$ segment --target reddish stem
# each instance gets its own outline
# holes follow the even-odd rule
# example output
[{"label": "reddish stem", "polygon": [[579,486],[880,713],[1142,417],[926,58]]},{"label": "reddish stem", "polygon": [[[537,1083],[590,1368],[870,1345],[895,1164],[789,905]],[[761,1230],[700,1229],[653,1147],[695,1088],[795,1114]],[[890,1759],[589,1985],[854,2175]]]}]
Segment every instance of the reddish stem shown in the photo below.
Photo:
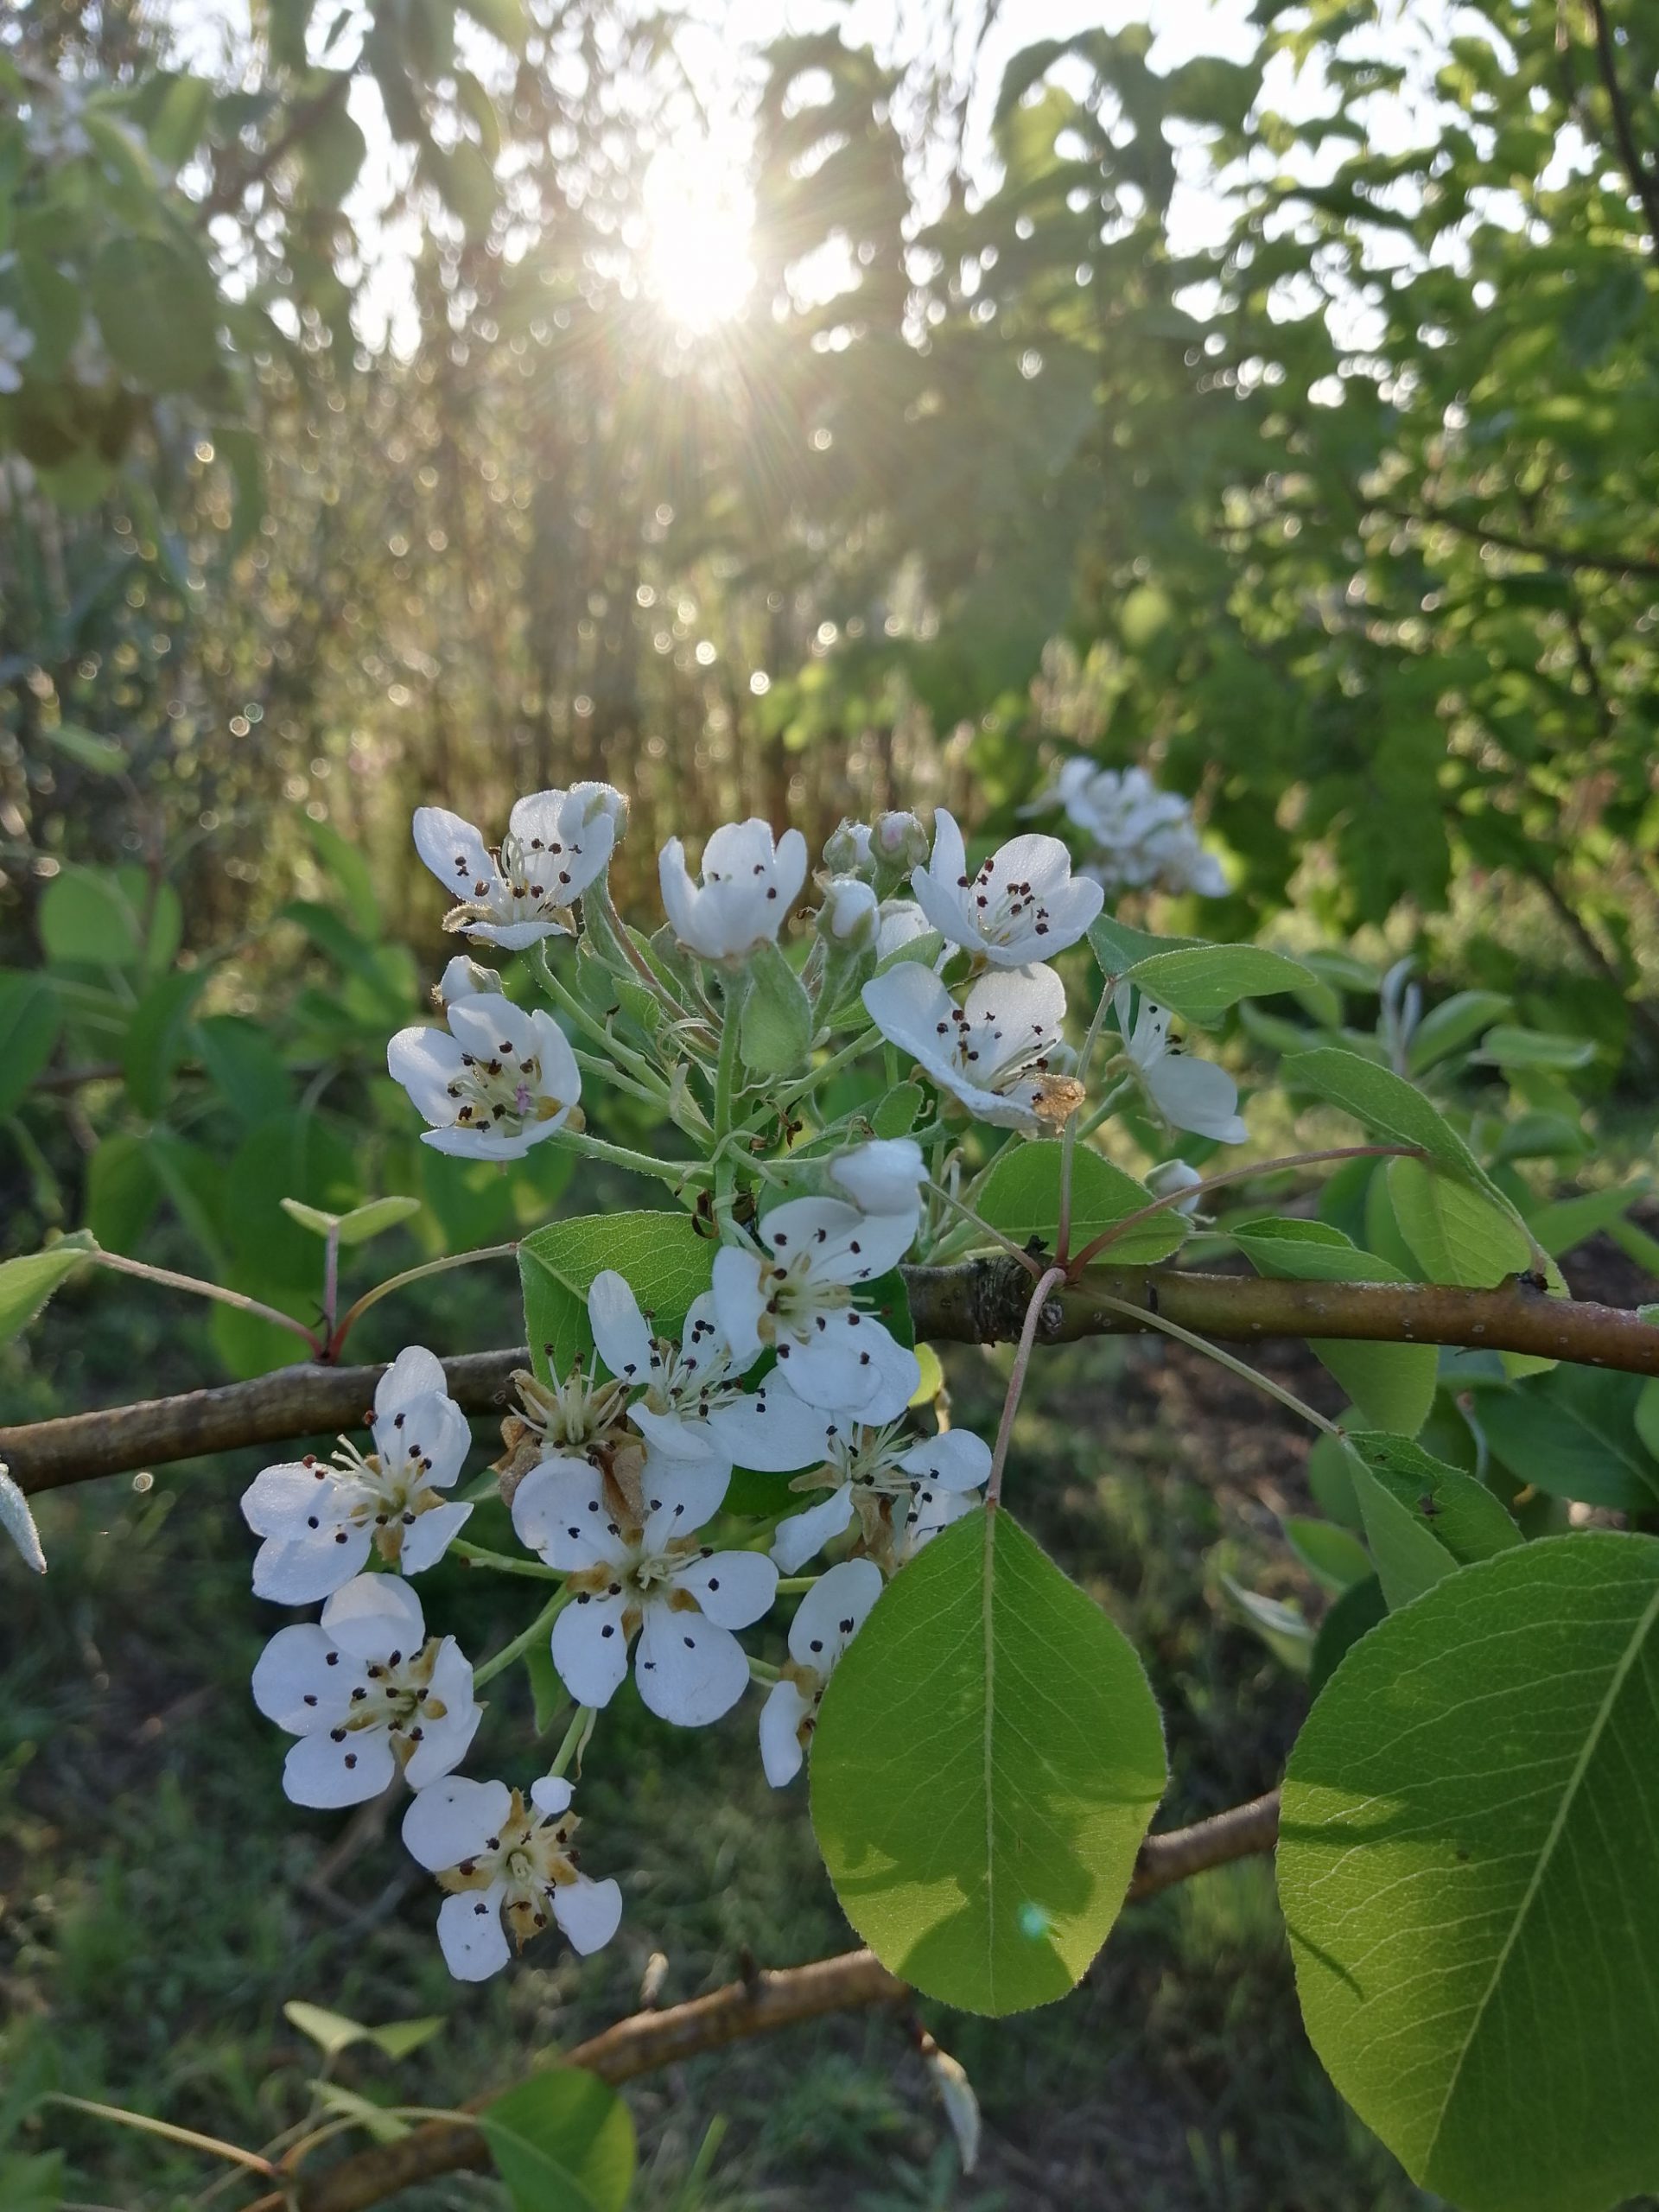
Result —
[{"label": "reddish stem", "polygon": [[986,1503],[988,1510],[999,1505],[1003,1474],[1014,1423],[1023,1389],[1041,1311],[1051,1290],[1065,1281],[1065,1268],[1057,1265],[1047,1269],[1039,1279],[1028,1301],[1009,1381],[987,1486]]}]

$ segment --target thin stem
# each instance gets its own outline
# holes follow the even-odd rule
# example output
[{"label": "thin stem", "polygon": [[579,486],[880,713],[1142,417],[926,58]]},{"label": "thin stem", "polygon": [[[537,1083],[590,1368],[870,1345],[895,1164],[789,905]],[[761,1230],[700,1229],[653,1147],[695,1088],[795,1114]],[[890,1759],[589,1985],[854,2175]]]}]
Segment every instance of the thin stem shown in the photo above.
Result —
[{"label": "thin stem", "polygon": [[327,1357],[336,1359],[350,1332],[360,1317],[388,1295],[417,1281],[475,1262],[516,1255],[518,1245],[514,1241],[485,1248],[477,1248],[458,1255],[448,1255],[401,1272],[374,1287],[359,1297],[342,1317],[328,1339]]},{"label": "thin stem", "polygon": [[812,1070],[808,1075],[778,1095],[774,1103],[779,1109],[786,1109],[815,1089],[827,1078],[863,1056],[880,1033],[873,1027],[867,1029]]},{"label": "thin stem", "polygon": [[527,1627],[492,1658],[474,1670],[474,1690],[489,1682],[531,1649],[538,1640],[550,1633],[552,1624],[574,1594],[568,1586],[554,1595]]},{"label": "thin stem", "polygon": [[563,1573],[539,1561],[518,1559],[455,1538],[448,1548],[453,1554],[473,1565],[504,1573],[541,1580],[563,1580]]},{"label": "thin stem", "polygon": [[648,1087],[645,1082],[621,1072],[612,1059],[573,1046],[573,1057],[584,1073],[599,1076],[611,1089],[621,1091],[658,1109],[666,1107],[669,1095],[666,1087],[658,1081],[653,1081]]},{"label": "thin stem", "polygon": [[614,1037],[602,1020],[592,1012],[555,973],[543,940],[537,948],[537,968],[549,995],[582,1031],[603,1049],[607,1058],[623,1062],[635,1076],[650,1082],[658,1081],[658,1072],[647,1058]]},{"label": "thin stem", "polygon": [[748,1662],[750,1676],[753,1681],[766,1685],[776,1684],[781,1678],[781,1669],[755,1658],[751,1657]]},{"label": "thin stem", "polygon": [[1112,1224],[1069,1262],[1069,1278],[1074,1281],[1082,1269],[1132,1228],[1170,1207],[1202,1197],[1206,1192],[1238,1181],[1272,1175],[1306,1166],[1363,1157],[1427,1157],[1421,1147],[1398,1145],[1364,1145],[1325,1149],[1287,1156],[1273,1161],[1248,1164],[1222,1172],[1196,1185],[1174,1189]]},{"label": "thin stem", "polygon": [[999,1245],[1028,1273],[1034,1277],[1039,1271],[1038,1264],[1028,1253],[935,1181],[930,1180],[930,1190],[955,1213]]},{"label": "thin stem", "polygon": [[339,1293],[340,1224],[337,1219],[331,1222],[326,1236],[322,1312],[325,1338],[332,1343]]},{"label": "thin stem", "polygon": [[41,2101],[62,2106],[206,2152],[239,2165],[268,2178],[276,2178],[278,2170],[267,2158],[233,2144],[137,2113],[60,2092],[47,2092]]},{"label": "thin stem", "polygon": [[1129,1075],[1113,1084],[1103,1097],[1101,1103],[1079,1125],[1077,1134],[1080,1138],[1085,1138],[1092,1135],[1116,1109],[1120,1100],[1136,1087],[1134,1075]]},{"label": "thin stem", "polygon": [[290,1315],[247,1295],[195,1277],[132,1260],[101,1249],[87,1251],[85,1257],[95,1265],[222,1303],[280,1327],[301,1338],[315,1353],[321,1353],[322,1346],[313,1331]]},{"label": "thin stem", "polygon": [[776,1594],[780,1596],[804,1592],[814,1587],[821,1577],[816,1573],[780,1579],[776,1586]]},{"label": "thin stem", "polygon": [[556,1141],[582,1154],[681,1188],[689,1182],[708,1179],[710,1171],[706,1163],[691,1160],[664,1160],[570,1129],[568,1126],[558,1132]]},{"label": "thin stem", "polygon": [[1220,1350],[1214,1344],[1149,1308],[1095,1292],[1094,1302],[1106,1309],[1127,1315],[1192,1347],[1230,1371],[1250,1383],[1326,1434],[1341,1435],[1342,1429],[1300,1398],[1239,1358]]},{"label": "thin stem", "polygon": [[[1059,1199],[1055,1257],[1063,1264],[1068,1260],[1071,1236],[1074,1154],[1080,1134],[1077,1110],[1067,1116],[1062,1136]],[[1079,1055],[1077,1073],[1080,1086],[1086,1086],[1089,1069],[1112,997],[1111,991],[1103,990],[1096,1007]]]},{"label": "thin stem", "polygon": [[722,1229],[730,1224],[735,1188],[736,1168],[728,1141],[733,1130],[737,1079],[741,1019],[749,980],[744,974],[728,978],[724,995],[713,1100],[715,1151],[714,1212]]},{"label": "thin stem", "polygon": [[579,1704],[548,1771],[551,1777],[564,1777],[574,1763],[580,1776],[582,1758],[591,1738],[597,1718],[597,1708]]},{"label": "thin stem", "polygon": [[1058,1266],[1047,1268],[1039,1279],[1028,1301],[1007,1388],[986,1491],[986,1508],[994,1510],[1000,1503],[1002,1479],[1014,1421],[1022,1392],[1042,1309],[1051,1290],[1064,1282],[1066,1270]]}]

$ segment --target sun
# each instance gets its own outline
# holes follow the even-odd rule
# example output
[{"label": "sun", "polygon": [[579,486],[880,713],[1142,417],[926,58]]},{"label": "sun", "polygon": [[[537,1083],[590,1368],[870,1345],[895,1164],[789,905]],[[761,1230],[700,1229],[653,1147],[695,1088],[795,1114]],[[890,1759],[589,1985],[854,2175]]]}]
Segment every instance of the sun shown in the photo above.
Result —
[{"label": "sun", "polygon": [[686,139],[665,146],[652,158],[644,181],[642,246],[645,289],[667,320],[687,334],[703,334],[741,313],[756,279],[750,248],[754,213],[753,200],[737,149],[710,138]]}]

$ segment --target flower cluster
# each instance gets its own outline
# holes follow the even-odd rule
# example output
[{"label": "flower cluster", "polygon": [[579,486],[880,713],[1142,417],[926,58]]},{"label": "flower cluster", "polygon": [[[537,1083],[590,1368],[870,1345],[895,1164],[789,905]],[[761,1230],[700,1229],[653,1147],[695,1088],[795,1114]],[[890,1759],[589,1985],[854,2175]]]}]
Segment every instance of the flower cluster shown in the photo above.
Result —
[{"label": "flower cluster", "polygon": [[[664,925],[648,937],[626,925],[612,902],[607,868],[628,810],[610,786],[589,783],[520,798],[496,848],[472,823],[436,807],[415,815],[416,851],[453,899],[446,928],[514,959],[501,973],[456,953],[434,995],[442,1020],[400,1030],[387,1058],[440,1152],[504,1163],[548,1141],[673,1185],[707,1239],[703,1287],[659,1322],[618,1268],[585,1271],[585,1343],[520,1373],[492,1472],[461,1487],[471,1433],[433,1353],[412,1346],[384,1372],[367,1415],[371,1444],[266,1468],[244,1497],[259,1597],[321,1612],[275,1634],[254,1671],[256,1702],[290,1737],[283,1787],[302,1805],[339,1808],[407,1785],[404,1841],[443,1890],[437,1933],[453,1973],[480,1980],[550,1927],[583,1953],[606,1945],[620,1923],[620,1887],[580,1871],[572,1783],[601,1715],[631,1681],[649,1712],[682,1727],[715,1724],[763,1681],[759,1741],[766,1777],[781,1787],[802,1769],[830,1673],[895,1574],[984,1497],[993,1457],[982,1438],[928,1416],[896,1271],[972,1216],[961,1124],[1036,1138],[1059,1131],[1084,1100],[1058,967],[1100,914],[1104,894],[1052,836],[1019,835],[971,868],[951,815],[843,823],[826,845],[810,926],[787,936],[809,882],[804,841],[755,820],[716,829],[693,870],[677,838],[658,855]],[[1225,1142],[1243,1135],[1231,1078],[1171,1044],[1167,1014],[1122,985],[1115,1001],[1118,1061],[1166,1122]],[[575,1713],[550,1768],[520,1782],[462,1776],[490,1679],[541,1645]],[[411,1583],[457,1550],[469,1567],[531,1580],[543,1610],[475,1669],[452,1638],[430,1633]],[[590,1133],[580,1109],[584,1072],[647,1100],[691,1142],[692,1157],[662,1161]],[[827,1088],[836,1070],[874,1046],[925,1080],[887,1134],[868,1103],[837,1107]],[[530,1560],[489,1551],[461,1534],[492,1489]],[[780,1667],[750,1653],[741,1638],[798,1597]],[[572,939],[607,978],[600,992],[571,989],[557,964]]]},{"label": "flower cluster", "polygon": [[1033,812],[1061,808],[1088,843],[1084,872],[1107,891],[1150,889],[1211,897],[1224,896],[1229,887],[1219,861],[1202,845],[1187,799],[1159,790],[1143,768],[1103,769],[1087,756],[1075,756],[1063,762],[1050,790],[1033,805]]}]

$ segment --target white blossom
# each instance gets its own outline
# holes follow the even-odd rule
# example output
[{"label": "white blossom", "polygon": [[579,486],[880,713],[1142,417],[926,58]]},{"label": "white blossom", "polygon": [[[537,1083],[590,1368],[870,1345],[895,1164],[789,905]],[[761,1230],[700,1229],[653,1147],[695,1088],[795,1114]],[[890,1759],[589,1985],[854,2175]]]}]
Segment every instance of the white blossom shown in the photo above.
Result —
[{"label": "white blossom", "polygon": [[869,847],[874,860],[908,870],[925,861],[930,846],[925,827],[914,813],[906,810],[889,810],[878,815],[869,829]]},{"label": "white blossom", "polygon": [[[612,1269],[595,1276],[588,1298],[589,1319],[601,1359],[632,1395],[626,1416],[655,1450],[671,1459],[717,1459],[729,1471],[732,1461],[721,1433],[720,1416],[744,1402],[745,1392],[727,1338],[718,1321],[712,1294],[704,1293],[689,1308],[678,1347],[654,1338],[626,1279]],[[771,1430],[773,1452],[783,1452],[788,1470],[805,1465],[821,1451],[822,1421],[802,1408],[791,1433],[781,1420]]]},{"label": "white blossom", "polygon": [[879,908],[875,892],[868,883],[851,875],[837,875],[823,880],[821,926],[834,942],[864,947],[873,946],[879,933]]},{"label": "white blossom", "polygon": [[1205,896],[1224,896],[1229,887],[1218,861],[1202,846],[1185,798],[1160,791],[1144,769],[1135,766],[1122,771],[1097,767],[1091,760],[1079,755],[1063,763],[1052,789],[1032,811],[1058,804],[1091,844],[1084,871],[1109,890],[1154,887],[1172,893],[1195,893]]},{"label": "white blossom", "polygon": [[767,1696],[760,1718],[760,1742],[766,1779],[775,1789],[785,1786],[800,1770],[830,1674],[882,1593],[883,1577],[873,1560],[854,1559],[832,1567],[803,1598],[789,1634],[790,1661]]},{"label": "white blossom", "polygon": [[5,1531],[28,1567],[39,1573],[47,1573],[47,1563],[35,1523],[25,1494],[10,1476],[5,1463],[0,1463],[0,1529]]},{"label": "white blossom", "polygon": [[1237,1109],[1237,1086],[1217,1064],[1183,1054],[1169,1040],[1170,1014],[1141,994],[1136,1009],[1133,988],[1126,981],[1117,985],[1112,1001],[1126,1048],[1152,1104],[1172,1127],[1229,1144],[1246,1141],[1249,1131]]},{"label": "white blossom", "polygon": [[747,1660],[732,1631],[760,1619],[776,1595],[777,1569],[755,1552],[716,1552],[698,1543],[695,1532],[717,1510],[728,1487],[730,1469],[719,1461],[669,1459],[648,1450],[639,1474],[637,1497],[616,1478],[583,1460],[564,1456],[546,1459],[519,1481],[511,1507],[519,1540],[568,1576],[566,1589],[575,1594],[555,1621],[550,1644],[554,1665],[571,1697],[593,1707],[607,1704],[626,1673],[629,1649],[638,1637],[635,1672],[642,1700],[660,1718],[687,1727],[712,1723],[739,1701],[748,1679]]},{"label": "white blossom", "polygon": [[414,840],[421,859],[459,902],[445,918],[445,929],[515,950],[552,935],[575,934],[574,904],[604,871],[626,818],[627,803],[607,784],[587,783],[522,797],[512,809],[507,836],[493,854],[475,826],[443,808],[423,807],[413,815]]},{"label": "white blossom", "polygon": [[1198,1192],[1205,1180],[1202,1172],[1182,1159],[1173,1159],[1158,1165],[1145,1178],[1147,1186],[1154,1197],[1167,1198],[1179,1192],[1185,1194],[1173,1199],[1172,1211],[1189,1218],[1196,1213],[1198,1203]]},{"label": "white blossom", "polygon": [[950,812],[941,810],[936,814],[933,852],[928,865],[916,868],[910,881],[928,920],[949,940],[998,969],[1021,968],[1057,953],[1079,940],[1101,912],[1104,895],[1099,885],[1071,876],[1070,854],[1059,839],[1027,832],[1001,845],[971,877],[968,873],[962,833]]},{"label": "white blossom", "polygon": [[873,1139],[830,1160],[829,1176],[854,1204],[868,1214],[917,1215],[919,1210],[921,1187],[929,1179],[921,1147],[913,1138]]},{"label": "white blossom", "polygon": [[909,1054],[931,1079],[983,1122],[1027,1131],[1062,1123],[1082,1098],[1078,1084],[1055,1065],[1063,1055],[1061,1032],[1065,1009],[1065,990],[1057,973],[1045,965],[985,973],[971,984],[960,1007],[938,976],[919,963],[901,963],[869,981],[861,994],[866,1009],[884,1036]]},{"label": "white blossom", "polygon": [[251,1692],[261,1713],[299,1739],[288,1752],[283,1777],[284,1793],[296,1804],[335,1808],[367,1801],[387,1788],[401,1770],[416,1790],[449,1773],[464,1757],[482,1713],[474,1698],[472,1669],[453,1638],[427,1638],[420,1602],[408,1583],[394,1574],[371,1573],[357,1577],[327,1599],[319,1623],[286,1626],[269,1642],[254,1670]]},{"label": "white blossom", "polygon": [[459,999],[503,994],[504,987],[498,971],[485,968],[467,956],[457,954],[447,963],[435,992],[435,1000],[442,1007]]},{"label": "white blossom", "polygon": [[879,960],[885,960],[918,939],[938,934],[917,901],[903,898],[891,898],[881,902],[875,947]]},{"label": "white blossom", "polygon": [[860,874],[873,864],[871,825],[843,817],[837,828],[825,842],[823,856],[825,867],[834,874]]},{"label": "white blossom", "polygon": [[437,1929],[443,1957],[453,1976],[469,1982],[487,1979],[510,1961],[509,1931],[518,1951],[553,1920],[580,1954],[590,1954],[607,1945],[620,1923],[622,1896],[614,1878],[596,1882],[579,1871],[571,1840],[581,1823],[570,1808],[574,1792],[569,1780],[550,1775],[532,1783],[527,1796],[503,1783],[452,1777],[419,1791],[406,1811],[402,1829],[405,1847],[449,1893],[438,1911]]},{"label": "white blossom", "polygon": [[263,1541],[252,1570],[255,1595],[280,1604],[305,1605],[324,1599],[364,1569],[372,1550],[404,1575],[423,1572],[438,1560],[474,1510],[471,1503],[448,1502],[443,1495],[457,1480],[471,1440],[466,1417],[448,1395],[442,1368],[431,1351],[410,1346],[388,1368],[377,1386],[372,1425],[375,1451],[365,1459],[345,1438],[333,1463],[312,1456],[264,1469],[241,1498],[243,1516]]},{"label": "white blossom", "polygon": [[896,1342],[877,1317],[855,1306],[855,1291],[896,1268],[913,1241],[918,1222],[916,1212],[870,1214],[837,1199],[810,1198],[788,1201],[767,1213],[758,1227],[760,1249],[728,1244],[715,1255],[712,1278],[715,1311],[739,1365],[747,1368],[766,1350],[774,1350],[795,1395],[808,1404],[877,1419],[889,1418],[903,1408],[919,1385],[920,1370],[913,1353]]},{"label": "white blossom", "polygon": [[705,846],[700,880],[694,881],[686,867],[681,839],[671,838],[659,855],[659,880],[664,909],[677,941],[688,950],[710,961],[740,963],[762,944],[776,941],[784,921],[802,892],[807,872],[807,847],[800,832],[791,828],[775,844],[770,827],[762,819],[752,818],[741,823],[728,823],[713,831]]},{"label": "white blossom", "polygon": [[423,1133],[423,1141],[446,1154],[501,1160],[519,1157],[563,1127],[580,1097],[582,1078],[570,1047],[556,1021],[545,1010],[522,1010],[502,995],[482,995],[451,1001],[447,1007],[448,1029],[418,1026],[403,1029],[390,1040],[388,1068],[431,1126]]},{"label": "white blossom", "polygon": [[971,1510],[990,1471],[991,1452],[984,1440],[969,1430],[948,1429],[919,1441],[898,1424],[878,1427],[854,1424],[830,1433],[821,1470],[798,1477],[791,1487],[798,1491],[831,1485],[829,1495],[803,1512],[779,1523],[771,1554],[783,1573],[791,1574],[846,1530],[857,1513],[864,1551],[891,1561],[909,1557],[938,1530]]}]

